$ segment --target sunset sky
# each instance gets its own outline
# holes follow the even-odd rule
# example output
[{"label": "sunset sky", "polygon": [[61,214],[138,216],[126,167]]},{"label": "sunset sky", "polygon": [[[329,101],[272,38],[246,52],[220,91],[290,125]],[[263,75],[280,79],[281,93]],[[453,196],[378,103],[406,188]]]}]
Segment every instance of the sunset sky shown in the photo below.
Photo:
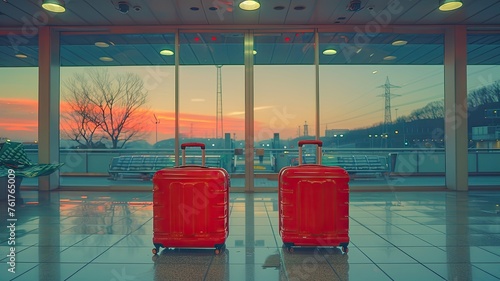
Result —
[{"label": "sunset sky", "polygon": [[[430,102],[443,99],[443,66],[354,66],[326,65],[320,67],[320,127],[322,136],[325,129],[354,129],[382,122],[384,117],[384,88],[379,88],[389,76],[390,83],[401,87],[392,89],[391,93],[396,94],[391,99],[393,121],[398,116],[406,115]],[[305,121],[309,126],[309,135],[315,135],[314,112],[315,107],[314,66],[271,66],[255,65],[255,139],[260,140],[271,138],[273,132],[279,132],[282,139],[297,137],[299,128],[302,134]],[[34,141],[37,137],[37,114],[38,68],[0,68],[0,82],[2,86],[0,97],[0,137],[21,141]],[[216,66],[180,66],[180,116],[181,134],[188,137],[215,137],[216,95]],[[148,106],[151,111],[151,124],[144,126],[150,128],[149,142],[154,143],[155,137],[154,113],[159,119],[158,130],[158,140],[172,138],[174,129],[174,68],[153,66],[151,67],[109,67],[111,73],[126,72],[136,73],[143,77],[148,95]],[[244,66],[222,66],[222,84],[224,132],[235,134],[237,139],[244,139]],[[469,66],[468,91],[500,80],[500,66]],[[60,70],[62,83],[74,74],[83,72],[86,68],[74,67],[65,67]],[[62,112],[66,108],[63,101],[61,106]]]}]

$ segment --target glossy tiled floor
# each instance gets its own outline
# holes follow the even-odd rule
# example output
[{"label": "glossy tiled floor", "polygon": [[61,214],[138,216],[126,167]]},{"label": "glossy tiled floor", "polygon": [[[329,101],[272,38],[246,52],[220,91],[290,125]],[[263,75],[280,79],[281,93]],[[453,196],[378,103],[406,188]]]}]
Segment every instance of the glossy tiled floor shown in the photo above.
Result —
[{"label": "glossy tiled floor", "polygon": [[[215,256],[212,250],[163,250],[159,256],[152,256],[152,195],[147,192],[119,192],[109,193],[71,191],[49,193],[25,192],[24,196],[27,204],[15,207],[17,221],[15,231],[10,233],[6,204],[1,205],[0,280],[96,280],[117,281],[140,280],[350,280],[500,280],[500,191],[477,191],[464,193],[446,192],[386,192],[380,193],[352,192],[350,210],[350,238],[349,253],[343,254],[338,248],[309,249],[296,249],[292,254],[282,250],[278,227],[277,195],[273,193],[231,193],[230,235],[226,242],[227,248],[223,254]],[[8,272],[10,256],[9,235],[15,239],[15,273]]]}]

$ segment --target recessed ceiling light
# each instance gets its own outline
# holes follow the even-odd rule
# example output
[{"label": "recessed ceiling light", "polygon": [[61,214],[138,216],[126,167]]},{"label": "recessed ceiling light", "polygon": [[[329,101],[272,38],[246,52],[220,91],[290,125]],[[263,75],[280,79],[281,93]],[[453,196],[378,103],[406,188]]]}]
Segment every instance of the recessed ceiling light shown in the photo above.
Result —
[{"label": "recessed ceiling light", "polygon": [[60,0],[44,0],[42,3],[42,8],[48,11],[56,13],[60,13],[65,12],[65,8],[64,1]]},{"label": "recessed ceiling light", "polygon": [[334,49],[325,49],[323,52],[324,55],[333,55],[337,54],[337,51]]},{"label": "recessed ceiling light", "polygon": [[383,58],[383,60],[387,60],[387,61],[391,60],[395,60],[396,58],[396,56],[387,56]]},{"label": "recessed ceiling light", "polygon": [[294,7],[294,10],[303,10],[307,7],[303,6],[298,6]]},{"label": "recessed ceiling light", "polygon": [[108,47],[109,47],[109,44],[105,42],[103,42],[97,41],[99,42],[95,42],[95,46],[103,48]]},{"label": "recessed ceiling light", "polygon": [[256,10],[260,8],[260,4],[258,1],[254,0],[243,0],[239,5],[240,9],[248,11],[251,11]]},{"label": "recessed ceiling light", "polygon": [[160,51],[160,54],[166,56],[172,56],[174,53],[172,50],[164,49]]},{"label": "recessed ceiling light", "polygon": [[277,10],[284,10],[285,8],[285,6],[276,6],[272,9]]},{"label": "recessed ceiling light", "polygon": [[209,10],[214,11],[215,11],[219,8],[215,7],[209,7]]},{"label": "recessed ceiling light", "polygon": [[442,11],[451,11],[460,8],[463,4],[461,0],[440,0],[439,3],[440,3],[439,10]]},{"label": "recessed ceiling light", "polygon": [[402,46],[407,44],[408,42],[404,40],[397,40],[391,43],[393,44],[391,45],[396,46]]},{"label": "recessed ceiling light", "polygon": [[191,7],[190,10],[194,11],[198,11],[199,9],[199,7]]},{"label": "recessed ceiling light", "polygon": [[113,58],[109,57],[101,57],[98,59],[102,60],[100,61],[109,62],[113,61]]},{"label": "recessed ceiling light", "polygon": [[16,54],[15,57],[24,59],[25,58],[29,57],[28,56],[24,54],[18,53],[20,54]]}]

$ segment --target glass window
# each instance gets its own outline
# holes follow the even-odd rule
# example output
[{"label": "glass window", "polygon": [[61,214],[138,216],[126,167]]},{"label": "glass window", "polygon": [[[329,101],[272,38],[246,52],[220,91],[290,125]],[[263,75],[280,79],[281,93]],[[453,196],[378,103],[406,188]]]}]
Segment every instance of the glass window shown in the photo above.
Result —
[{"label": "glass window", "polygon": [[[269,174],[277,174],[282,167],[298,164],[298,155],[297,142],[302,139],[315,139],[316,109],[316,101],[314,55],[314,32],[279,32],[277,33],[260,33],[255,36],[254,43],[254,91],[255,95],[254,104],[255,124],[254,122],[255,149],[254,170],[255,174],[254,187],[278,187],[277,177],[270,177]],[[304,150],[309,157],[306,159],[315,159],[314,153]]]},{"label": "glass window", "polygon": [[[206,146],[206,165],[210,167],[224,167],[231,175],[231,187],[244,187],[244,179],[245,161],[243,152],[245,135],[244,73],[243,44],[244,37],[242,33],[212,33],[180,33],[179,97],[180,101],[179,125],[180,143],[191,142],[203,142]],[[200,152],[190,148],[191,152],[186,151],[186,164],[201,164],[199,160]]]},{"label": "glass window", "polygon": [[500,160],[500,47],[500,33],[481,33],[475,32],[468,34],[467,41],[467,61],[468,65],[467,70],[468,116],[469,138],[469,153],[468,157],[469,181],[469,186],[482,186],[495,185],[498,181],[499,177],[490,175],[496,175],[500,170],[497,164]]},{"label": "glass window", "polygon": [[[444,115],[443,34],[371,34],[360,40],[357,33],[320,33],[320,106],[321,134],[324,144],[323,164],[343,166],[351,175],[353,185],[360,184],[368,184],[384,186],[403,185],[426,186],[444,186]],[[424,178],[412,176],[438,173],[439,177]],[[356,178],[368,179],[361,183]]]},{"label": "glass window", "polygon": [[2,89],[0,96],[0,106],[2,109],[0,113],[0,143],[8,141],[23,142],[28,156],[34,163],[38,162],[37,146],[38,132],[38,36],[17,35],[13,32],[8,35],[4,35],[0,36],[0,53],[2,53],[2,59],[0,62],[0,82]]},{"label": "glass window", "polygon": [[[175,66],[174,51],[175,38],[173,32],[164,34],[116,34],[62,35],[61,40],[61,162],[65,163],[61,170],[61,185],[67,186],[78,185],[118,185],[129,184],[143,186],[150,186],[152,176],[157,169],[174,166],[174,112]],[[85,177],[90,175],[108,176],[88,181]],[[68,175],[74,175],[82,177],[65,177]]]}]

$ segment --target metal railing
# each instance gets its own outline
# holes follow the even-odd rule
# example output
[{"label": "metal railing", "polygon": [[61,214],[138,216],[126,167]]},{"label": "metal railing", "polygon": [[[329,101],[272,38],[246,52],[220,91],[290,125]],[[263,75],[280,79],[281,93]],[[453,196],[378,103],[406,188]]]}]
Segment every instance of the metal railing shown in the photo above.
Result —
[{"label": "metal railing", "polygon": [[[413,175],[420,175],[428,173],[445,173],[445,149],[329,149],[323,149],[323,156],[352,155],[375,155],[386,159],[388,170],[392,172]],[[60,169],[62,174],[69,173],[85,175],[107,174],[111,160],[115,157],[123,155],[145,154],[150,155],[168,155],[174,157],[173,149],[61,149],[59,161],[66,164]],[[255,173],[277,173],[282,168],[293,164],[293,160],[298,157],[298,151],[291,149],[266,149],[263,157],[261,158],[254,154],[253,164],[257,167]],[[470,149],[468,160],[469,173],[481,174],[500,173],[500,149]],[[233,149],[206,149],[207,155],[216,155],[221,158],[220,165],[231,173],[244,173],[244,165],[250,162],[245,160],[245,153],[236,156]],[[32,162],[38,163],[38,151],[34,149],[26,149],[26,153]],[[304,155],[314,154],[305,150]]]}]

